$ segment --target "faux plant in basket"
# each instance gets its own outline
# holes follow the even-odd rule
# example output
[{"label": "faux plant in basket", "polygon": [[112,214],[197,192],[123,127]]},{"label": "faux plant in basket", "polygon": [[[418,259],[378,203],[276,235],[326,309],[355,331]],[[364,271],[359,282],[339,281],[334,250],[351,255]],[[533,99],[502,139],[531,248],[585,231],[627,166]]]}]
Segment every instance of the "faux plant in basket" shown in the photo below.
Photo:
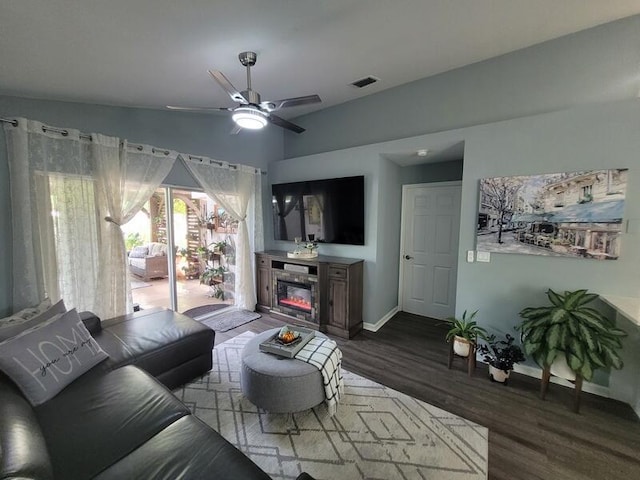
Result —
[{"label": "faux plant in basket", "polygon": [[546,292],[551,305],[539,307],[527,307],[519,313],[524,320],[517,328],[521,333],[525,354],[532,357],[547,372],[573,381],[577,378],[591,380],[596,369],[611,367],[620,369],[624,366],[618,352],[622,347],[621,339],[627,335],[624,331],[615,327],[613,322],[597,310],[586,305],[598,298],[597,294],[587,293],[586,289],[559,294],[550,289]]},{"label": "faux plant in basket", "polygon": [[489,364],[489,374],[492,381],[506,383],[515,364],[525,360],[525,358],[519,346],[512,343],[516,340],[513,336],[506,334],[505,340],[499,340],[493,334],[486,338],[487,344],[483,344],[478,347],[479,352],[481,353],[485,362]]},{"label": "faux plant in basket", "polygon": [[487,339],[487,334],[486,330],[478,325],[473,319],[477,315],[478,311],[473,312],[467,319],[467,311],[465,310],[461,318],[450,317],[444,320],[451,326],[446,335],[446,340],[453,343],[454,354],[463,357],[468,357],[473,345],[477,344],[477,339]]}]

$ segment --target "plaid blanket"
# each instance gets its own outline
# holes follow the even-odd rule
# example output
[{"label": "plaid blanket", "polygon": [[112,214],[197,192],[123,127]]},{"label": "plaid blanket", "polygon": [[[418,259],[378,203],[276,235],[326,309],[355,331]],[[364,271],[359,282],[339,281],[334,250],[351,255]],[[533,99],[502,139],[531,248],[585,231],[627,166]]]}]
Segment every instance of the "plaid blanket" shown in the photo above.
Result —
[{"label": "plaid blanket", "polygon": [[295,358],[313,365],[319,369],[322,375],[327,405],[330,417],[336,413],[338,403],[344,391],[344,383],[341,371],[341,367],[342,353],[335,342],[327,338],[319,337],[313,337],[295,356]]}]

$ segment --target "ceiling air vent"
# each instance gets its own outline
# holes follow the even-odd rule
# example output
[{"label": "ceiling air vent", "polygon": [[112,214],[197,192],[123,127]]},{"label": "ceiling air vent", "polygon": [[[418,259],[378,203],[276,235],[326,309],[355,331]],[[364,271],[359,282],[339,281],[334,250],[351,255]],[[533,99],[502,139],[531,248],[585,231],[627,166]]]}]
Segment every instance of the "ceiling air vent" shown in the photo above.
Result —
[{"label": "ceiling air vent", "polygon": [[352,83],[350,84],[358,88],[362,88],[374,83],[375,83],[380,80],[379,79],[371,76],[366,76],[368,77],[363,78]]}]

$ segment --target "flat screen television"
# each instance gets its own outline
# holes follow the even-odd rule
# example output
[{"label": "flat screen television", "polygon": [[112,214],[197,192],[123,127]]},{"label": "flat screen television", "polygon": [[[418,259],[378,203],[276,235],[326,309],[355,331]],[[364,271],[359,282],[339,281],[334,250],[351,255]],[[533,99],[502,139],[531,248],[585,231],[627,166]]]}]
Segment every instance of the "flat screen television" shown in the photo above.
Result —
[{"label": "flat screen television", "polygon": [[276,240],[294,241],[298,238],[305,242],[309,240],[324,243],[364,245],[364,176],[347,177],[279,184],[272,185],[272,200],[274,231]]}]

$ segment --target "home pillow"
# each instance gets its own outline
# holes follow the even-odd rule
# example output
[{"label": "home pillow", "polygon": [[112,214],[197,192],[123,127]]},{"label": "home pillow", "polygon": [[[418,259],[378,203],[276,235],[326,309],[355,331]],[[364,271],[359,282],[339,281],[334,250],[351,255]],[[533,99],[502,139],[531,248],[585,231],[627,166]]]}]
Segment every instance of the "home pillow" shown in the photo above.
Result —
[{"label": "home pillow", "polygon": [[130,251],[129,256],[131,258],[145,258],[148,254],[150,249],[146,246],[136,246]]},{"label": "home pillow", "polygon": [[[26,319],[18,317],[16,321],[4,323],[0,324],[0,342],[12,337],[24,331],[48,320],[57,314],[60,314],[66,312],[66,308],[62,299],[42,313]],[[47,298],[46,300],[50,306],[50,302]],[[35,310],[33,309],[26,309],[21,312],[27,310]],[[43,305],[45,301],[40,304]]]},{"label": "home pillow", "polygon": [[12,379],[32,405],[36,406],[49,400],[77,378],[108,357],[89,333],[83,324],[77,311],[74,309],[68,312],[56,315],[49,320],[0,343],[0,369]]}]

